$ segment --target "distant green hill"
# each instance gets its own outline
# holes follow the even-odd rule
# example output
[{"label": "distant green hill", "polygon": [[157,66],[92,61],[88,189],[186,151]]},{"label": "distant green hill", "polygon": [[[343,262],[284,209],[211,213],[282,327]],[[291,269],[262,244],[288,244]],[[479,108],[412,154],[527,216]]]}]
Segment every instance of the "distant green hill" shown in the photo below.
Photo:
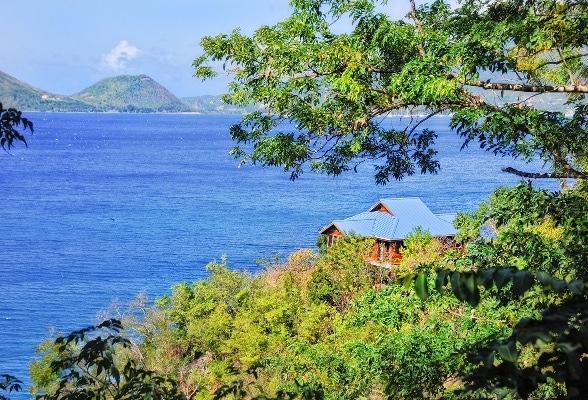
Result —
[{"label": "distant green hill", "polygon": [[71,95],[57,95],[32,86],[0,71],[0,102],[6,108],[14,107],[24,111],[88,112],[118,112],[143,113],[166,112],[191,112],[208,113],[241,114],[257,109],[255,106],[244,108],[228,105],[222,101],[220,96],[209,95],[190,97],[179,99],[167,89],[146,75],[137,75],[133,76],[125,75],[104,79],[78,93]]},{"label": "distant green hill", "polygon": [[61,112],[82,111],[96,111],[94,106],[66,96],[52,94],[24,83],[11,76],[0,71],[0,102],[6,108],[15,108],[26,111],[57,111]]},{"label": "distant green hill", "polygon": [[168,90],[146,75],[137,75],[133,76],[125,75],[104,79],[89,87],[82,91],[71,96],[72,99],[81,101],[92,106],[101,111],[138,112],[138,113],[149,112],[189,112],[193,111],[189,106],[181,101]]}]

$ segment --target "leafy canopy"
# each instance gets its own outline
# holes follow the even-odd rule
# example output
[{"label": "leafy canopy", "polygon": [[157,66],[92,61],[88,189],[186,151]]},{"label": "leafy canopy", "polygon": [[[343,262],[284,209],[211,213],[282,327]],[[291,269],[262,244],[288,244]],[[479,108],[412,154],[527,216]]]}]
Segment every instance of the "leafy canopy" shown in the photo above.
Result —
[{"label": "leafy canopy", "polygon": [[84,328],[56,338],[54,342],[55,350],[48,353],[53,359],[50,363],[50,379],[58,383],[45,393],[35,396],[41,400],[94,399],[186,399],[179,391],[175,380],[162,376],[144,368],[141,362],[133,358],[131,352],[132,342],[123,335],[121,322],[111,318],[97,325]]},{"label": "leafy canopy", "polygon": [[[394,10],[395,3],[373,0],[291,0],[292,14],[287,19],[272,26],[262,26],[249,37],[236,29],[230,33],[201,39],[203,54],[194,61],[195,77],[212,78],[222,71],[232,76],[224,101],[235,105],[262,104],[268,112],[252,112],[231,128],[231,136],[238,143],[231,153],[243,161],[266,166],[282,166],[295,179],[306,169],[336,175],[355,168],[363,162],[373,160],[376,182],[381,184],[419,172],[434,173],[440,169],[434,145],[438,135],[421,124],[428,118],[438,113],[452,113],[451,125],[464,139],[464,146],[473,141],[494,152],[529,159],[538,155],[553,168],[550,173],[542,174],[505,168],[509,172],[528,177],[586,177],[586,120],[588,109],[582,102],[587,87],[586,42],[588,38],[588,4],[571,0],[503,1],[463,0],[455,10],[446,2],[437,0],[417,8],[411,0],[412,11],[403,19],[393,19],[385,12]],[[566,117],[563,111],[544,111],[539,106],[545,102],[566,102],[560,98],[554,99],[553,92],[569,96],[571,117]],[[408,119],[405,126],[395,127],[384,117],[410,111],[421,113],[426,117]]]},{"label": "leafy canopy", "polygon": [[588,196],[582,186],[556,193],[534,189],[530,184],[522,183],[512,188],[500,188],[466,221],[462,219],[462,225],[471,236],[476,220],[479,228],[489,223],[493,226],[495,235],[490,238],[479,237],[468,244],[467,251],[452,264],[440,265],[434,281],[422,273],[407,275],[403,280],[405,284],[413,285],[417,296],[425,300],[433,293],[432,286],[441,292],[447,286],[456,298],[477,308],[486,293],[494,290],[503,302],[514,303],[518,301],[542,310],[540,315],[531,315],[519,319],[507,337],[496,337],[468,348],[473,368],[462,379],[466,396],[477,394],[482,398],[503,398],[516,395],[522,398],[586,398],[588,394],[588,362],[585,356],[588,351],[588,272],[587,268]]}]

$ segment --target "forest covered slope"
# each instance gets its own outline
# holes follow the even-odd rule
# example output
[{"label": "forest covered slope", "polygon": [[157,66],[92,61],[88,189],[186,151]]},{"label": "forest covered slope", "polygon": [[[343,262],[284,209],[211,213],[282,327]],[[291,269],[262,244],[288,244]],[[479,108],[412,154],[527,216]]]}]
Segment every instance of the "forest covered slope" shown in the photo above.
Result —
[{"label": "forest covered slope", "polygon": [[72,95],[65,95],[55,94],[23,82],[12,76],[0,71],[0,102],[6,108],[15,108],[25,111],[86,112],[125,112],[129,113],[180,112],[214,113],[239,114],[249,110],[235,106],[231,106],[223,102],[220,96],[210,95],[189,97],[180,99],[163,86],[147,75],[123,75],[104,79],[81,91]]}]

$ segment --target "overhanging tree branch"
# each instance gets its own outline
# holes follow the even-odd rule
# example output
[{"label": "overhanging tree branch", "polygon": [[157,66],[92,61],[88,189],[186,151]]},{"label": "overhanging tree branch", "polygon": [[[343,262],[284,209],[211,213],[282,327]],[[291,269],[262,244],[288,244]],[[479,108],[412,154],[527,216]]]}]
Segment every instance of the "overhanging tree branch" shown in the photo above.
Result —
[{"label": "overhanging tree branch", "polygon": [[569,178],[574,179],[588,179],[588,173],[584,173],[577,171],[571,171],[564,173],[536,173],[521,171],[511,167],[505,167],[501,169],[504,172],[511,173],[518,176],[526,178],[537,179],[565,179]]},{"label": "overhanging tree branch", "polygon": [[[223,60],[248,72],[238,75],[231,90],[236,104],[263,103],[269,111],[286,117],[294,123],[299,142],[270,142],[277,147],[267,146],[270,129],[261,124],[255,130],[239,129],[233,139],[254,144],[263,143],[248,160],[260,162],[266,157],[272,160],[269,165],[287,164],[293,158],[302,159],[298,151],[302,146],[312,155],[313,165],[319,165],[322,157],[328,157],[327,164],[336,166],[336,172],[345,170],[345,163],[366,151],[371,155],[371,141],[364,140],[367,124],[373,123],[370,133],[376,140],[391,141],[384,130],[377,129],[378,118],[392,111],[417,106],[428,114],[449,109],[452,113],[451,125],[465,140],[465,144],[475,140],[495,153],[531,156],[535,152],[550,162],[554,169],[551,175],[512,170],[518,176],[552,178],[586,178],[581,160],[572,167],[567,162],[585,154],[583,128],[571,132],[564,121],[555,121],[558,117],[542,114],[528,99],[544,93],[588,94],[588,84],[582,80],[587,67],[588,55],[585,35],[572,26],[557,21],[588,21],[588,17],[570,8],[570,2],[533,1],[526,6],[513,2],[489,1],[485,6],[476,2],[453,10],[444,2],[435,2],[435,6],[418,6],[416,0],[406,0],[411,8],[405,20],[393,21],[375,11],[373,1],[358,2],[320,1],[321,12],[311,11],[319,4],[311,0],[302,0],[295,3],[293,16],[283,23],[261,29],[251,38],[239,35],[203,39],[205,54],[194,61],[198,68],[206,61]],[[351,31],[340,34],[323,29],[329,9],[338,16],[345,14],[351,17]],[[475,89],[527,93],[526,98],[501,102],[493,107]],[[330,135],[344,135],[350,139],[338,143],[338,158],[324,152],[323,141],[312,142],[312,135],[319,132],[322,141]],[[397,157],[397,164],[412,174],[416,164]],[[258,52],[241,51],[244,43],[263,43]],[[480,79],[477,73],[481,70],[498,72],[488,80]],[[207,69],[197,70],[197,76],[209,77]],[[233,153],[247,159],[245,150]],[[549,38],[565,36],[566,40],[556,41]],[[306,20],[309,10],[316,19]],[[414,132],[414,126],[410,124],[405,132]],[[560,159],[555,151],[560,146]],[[290,157],[282,156],[290,150]],[[386,155],[384,163],[391,161]]]},{"label": "overhanging tree branch", "polygon": [[462,83],[467,86],[473,86],[491,90],[528,92],[545,93],[553,92],[568,93],[588,93],[588,85],[563,85],[559,86],[545,85],[533,85],[513,83],[514,84],[504,83],[499,83],[477,80]]}]

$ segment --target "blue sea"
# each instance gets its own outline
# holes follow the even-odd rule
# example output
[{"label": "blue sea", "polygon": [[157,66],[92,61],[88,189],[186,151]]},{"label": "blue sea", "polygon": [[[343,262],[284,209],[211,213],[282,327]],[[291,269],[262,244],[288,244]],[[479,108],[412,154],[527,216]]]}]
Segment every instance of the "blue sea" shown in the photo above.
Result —
[{"label": "blue sea", "polygon": [[[461,141],[455,133],[449,131],[447,117],[432,118],[427,124],[439,132],[438,145],[441,170],[437,175],[417,175],[382,186],[375,186],[372,167],[367,162],[357,171],[333,178],[307,172],[294,182],[280,169],[238,164],[228,153],[233,145],[228,135],[229,126],[240,119],[237,115],[151,114],[24,113],[35,123],[34,135],[28,135],[29,148],[19,145],[8,153],[0,153],[0,182],[3,191],[0,215],[0,372],[15,375],[28,384],[28,364],[35,355],[35,346],[54,332],[68,332],[97,322],[99,313],[114,303],[125,303],[141,292],[152,299],[169,292],[172,284],[184,281],[191,282],[206,277],[206,263],[226,257],[229,268],[259,271],[258,258],[284,257],[299,248],[314,248],[319,229],[331,221],[364,211],[381,198],[418,196],[436,213],[471,211],[498,186],[516,184],[521,178],[501,172],[501,167],[511,165],[524,167],[524,163],[498,157],[474,147],[460,151]],[[540,183],[551,190],[558,190],[557,181]],[[26,386],[24,393],[11,396],[14,400],[29,398]],[[386,119],[387,124],[403,123],[399,117]]]}]

